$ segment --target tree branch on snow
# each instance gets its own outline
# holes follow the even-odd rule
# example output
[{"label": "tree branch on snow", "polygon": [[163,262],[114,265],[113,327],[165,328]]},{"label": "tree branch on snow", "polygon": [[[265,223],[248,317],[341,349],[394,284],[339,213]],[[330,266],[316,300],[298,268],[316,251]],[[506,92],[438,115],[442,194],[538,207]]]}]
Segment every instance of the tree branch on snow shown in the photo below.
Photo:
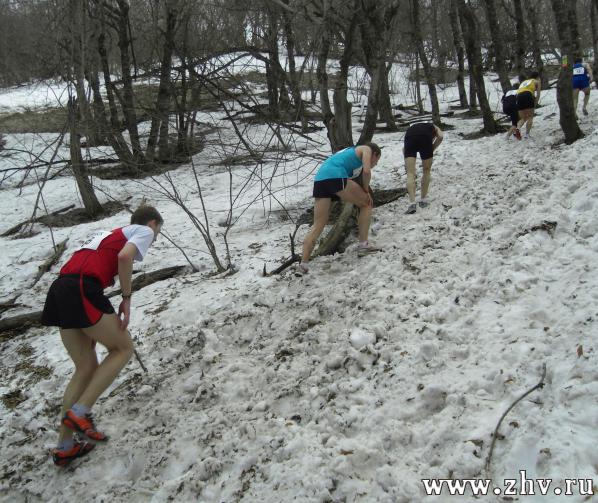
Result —
[{"label": "tree branch on snow", "polygon": [[57,263],[64,252],[66,248],[66,243],[68,242],[68,238],[56,245],[54,252],[42,265],[40,265],[35,277],[33,283],[30,288],[36,285],[43,275],[50,270],[53,265]]},{"label": "tree branch on snow", "polygon": [[[0,319],[0,335],[0,340],[8,340],[24,332],[31,327],[40,326],[42,311],[36,311],[34,312],[26,313],[11,317]],[[158,270],[146,273],[141,273],[134,278],[131,284],[131,291],[134,292],[138,291],[145,287],[160,281],[180,275],[186,268],[186,266],[173,266]],[[109,298],[120,295],[121,290],[119,289],[108,294]]]},{"label": "tree branch on snow", "polygon": [[491,466],[494,449],[500,427],[504,419],[511,410],[522,400],[534,391],[543,388],[545,383],[544,381],[546,376],[546,363],[543,362],[541,379],[538,383],[527,391],[512,403],[502,415],[499,420],[493,433],[489,453],[485,465],[486,478],[491,479]]}]

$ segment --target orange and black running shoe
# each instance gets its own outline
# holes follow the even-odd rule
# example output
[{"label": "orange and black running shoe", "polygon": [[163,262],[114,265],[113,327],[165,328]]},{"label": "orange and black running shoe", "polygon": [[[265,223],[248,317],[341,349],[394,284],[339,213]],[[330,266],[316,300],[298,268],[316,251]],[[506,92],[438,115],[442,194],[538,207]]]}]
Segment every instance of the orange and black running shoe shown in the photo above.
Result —
[{"label": "orange and black running shoe", "polygon": [[95,448],[95,444],[86,442],[76,442],[72,448],[68,450],[53,449],[52,452],[53,461],[55,465],[64,467],[68,465],[77,458],[85,456],[85,455]]},{"label": "orange and black running shoe", "polygon": [[62,424],[69,428],[82,434],[95,441],[105,441],[109,438],[104,434],[96,429],[91,413],[84,416],[77,416],[72,409],[66,410],[66,412],[62,420]]}]

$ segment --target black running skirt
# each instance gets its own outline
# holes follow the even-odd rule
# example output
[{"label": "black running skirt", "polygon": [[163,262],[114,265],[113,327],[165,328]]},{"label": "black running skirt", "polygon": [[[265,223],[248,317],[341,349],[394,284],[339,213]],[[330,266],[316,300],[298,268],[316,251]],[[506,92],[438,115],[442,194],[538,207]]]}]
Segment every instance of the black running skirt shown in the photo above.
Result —
[{"label": "black running skirt", "polygon": [[533,109],[535,108],[535,101],[534,94],[529,91],[525,91],[517,94],[517,106],[518,110],[522,110]]},{"label": "black running skirt", "polygon": [[61,276],[53,282],[48,292],[42,315],[42,324],[46,326],[57,326],[64,329],[77,328],[87,328],[97,323],[104,314],[111,314],[115,312],[111,302],[104,294],[102,286],[96,278],[74,274]]}]

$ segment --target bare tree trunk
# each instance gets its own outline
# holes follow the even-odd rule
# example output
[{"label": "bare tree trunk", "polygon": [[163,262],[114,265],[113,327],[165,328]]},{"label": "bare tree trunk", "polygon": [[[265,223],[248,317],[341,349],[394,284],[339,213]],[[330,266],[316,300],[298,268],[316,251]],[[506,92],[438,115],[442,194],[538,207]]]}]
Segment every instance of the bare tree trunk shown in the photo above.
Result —
[{"label": "bare tree trunk", "polygon": [[571,11],[575,9],[575,0],[551,0],[552,8],[555,16],[557,28],[561,44],[561,50],[563,57],[563,62],[557,84],[557,101],[560,113],[559,122],[564,133],[566,143],[570,144],[583,137],[582,133],[577,122],[576,115],[573,104],[572,69],[572,64],[576,55],[575,52],[579,45],[575,40],[578,32],[577,28],[571,26],[572,19],[576,19],[572,16]]},{"label": "bare tree trunk", "polygon": [[470,100],[469,107],[470,111],[477,111],[478,107],[477,100],[477,90],[473,73],[470,67],[468,72],[469,78],[469,88]]},{"label": "bare tree trunk", "polygon": [[[582,54],[579,31],[579,24],[577,18],[577,0],[570,0],[567,6],[568,14],[568,21],[570,29],[571,48],[574,58],[581,57]],[[571,59],[571,64],[573,61]]]},{"label": "bare tree trunk", "polygon": [[598,79],[598,0],[592,0],[592,3],[590,7],[591,15],[590,13],[591,21],[592,40],[593,54],[593,74],[595,79]]},{"label": "bare tree trunk", "polygon": [[80,138],[80,134],[78,130],[79,114],[78,106],[72,96],[68,101],[69,121],[71,167],[87,214],[92,218],[102,213],[103,209],[96,196],[86,171],[81,152]]},{"label": "bare tree trunk", "polygon": [[188,40],[189,34],[189,16],[183,16],[186,18],[184,28],[182,46],[182,54],[179,55],[181,62],[181,70],[179,73],[181,77],[180,102],[178,99],[176,91],[173,91],[173,99],[176,110],[176,122],[177,138],[176,151],[175,155],[177,160],[183,159],[187,161],[191,153],[192,138],[189,136],[191,119],[193,112],[187,110],[188,106],[188,93],[192,87],[193,79],[193,73],[188,71],[187,67],[188,65],[187,55],[189,54]]},{"label": "bare tree trunk", "polygon": [[[306,132],[308,124],[304,111],[304,107],[301,92],[299,77],[296,70],[295,53],[295,37],[290,14],[287,9],[283,9],[283,28],[286,40],[287,56],[289,67],[289,82],[295,110],[296,118],[301,120],[302,130]],[[288,6],[289,0],[284,0]]]},{"label": "bare tree trunk", "polygon": [[354,32],[357,25],[357,16],[353,15],[345,36],[343,54],[340,61],[340,70],[336,84],[333,92],[334,114],[334,120],[328,135],[334,136],[335,149],[338,150],[353,145],[352,130],[351,105],[347,99],[349,67],[353,56]]},{"label": "bare tree trunk", "polygon": [[521,0],[513,0],[514,8],[515,12],[516,28],[516,67],[518,75],[522,74],[525,67],[525,25],[523,16],[523,12]]},{"label": "bare tree trunk", "polygon": [[394,19],[398,12],[398,4],[387,4],[371,0],[363,0],[355,5],[360,7],[359,13],[361,24],[360,29],[363,53],[370,80],[370,91],[368,95],[368,101],[364,124],[358,143],[362,144],[371,140],[374,134],[379,108],[381,80],[386,78],[386,56],[388,40],[387,34]]},{"label": "bare tree trunk", "polygon": [[78,106],[81,116],[81,129],[82,133],[86,138],[88,145],[93,146],[101,143],[93,117],[85,88],[85,69],[87,65],[87,49],[88,35],[87,33],[88,21],[83,8],[83,3],[79,0],[69,0],[69,7],[71,19],[72,41],[71,45],[74,77],[73,81],[76,89]]},{"label": "bare tree trunk", "polygon": [[159,153],[158,157],[161,162],[167,162],[172,160],[169,138],[169,115],[172,99],[171,92],[173,84],[171,83],[172,58],[174,50],[178,6],[176,0],[168,0],[165,7],[166,11],[166,26],[161,66],[160,82],[157,100],[157,112],[160,122],[159,149]]},{"label": "bare tree trunk", "polygon": [[388,81],[391,68],[393,63],[389,63],[386,67],[385,71],[385,75],[383,79],[381,79],[380,98],[379,104],[380,108],[380,117],[383,122],[385,122],[389,130],[396,130],[397,128],[394,118],[390,96],[389,81]]},{"label": "bare tree trunk", "polygon": [[[122,129],[118,114],[118,110],[114,93],[114,85],[112,82],[105,42],[105,32],[102,22],[102,30],[99,35],[97,40],[99,57],[103,75],[110,113],[111,136],[112,140],[111,143],[117,155],[122,162],[133,169],[137,167],[136,162],[121,132]],[[94,107],[103,107],[103,103],[100,90],[99,81],[94,81],[92,76],[91,82],[94,98]],[[101,113],[97,117],[102,117]]]},{"label": "bare tree trunk", "polygon": [[453,41],[457,57],[458,65],[457,82],[461,107],[469,107],[468,103],[464,80],[465,69],[464,60],[464,49],[463,49],[461,33],[458,20],[458,16],[456,0],[450,0],[449,18],[451,25],[451,29],[453,36]]},{"label": "bare tree trunk", "polygon": [[420,62],[419,53],[416,49],[415,54],[415,65],[416,79],[415,83],[417,106],[419,114],[424,114],[425,110],[424,109],[423,102],[421,94],[421,90],[420,67]]},{"label": "bare tree trunk", "polygon": [[539,20],[537,12],[538,3],[534,2],[530,2],[528,5],[530,22],[531,28],[530,32],[531,38],[534,66],[539,73],[542,87],[542,89],[548,89],[548,78],[544,71],[544,65],[542,57],[541,44],[538,29],[538,24]]},{"label": "bare tree trunk", "polygon": [[330,35],[327,18],[325,18],[321,31],[322,35],[320,43],[320,48],[318,54],[318,63],[316,71],[319,85],[322,119],[327,129],[332,152],[339,150],[335,138],[331,133],[332,128],[334,127],[333,122],[334,116],[332,112],[329,97],[328,78],[326,66],[330,49],[331,43]]},{"label": "bare tree trunk", "polygon": [[266,63],[266,79],[268,92],[269,112],[272,118],[278,118],[280,114],[279,103],[280,99],[279,92],[280,81],[277,64],[279,63],[278,42],[278,20],[276,15],[271,8],[267,9],[268,24],[266,30],[266,42],[268,49],[269,57]]},{"label": "bare tree trunk", "polygon": [[432,112],[432,121],[437,125],[441,125],[439,106],[436,89],[435,79],[433,75],[430,63],[426,54],[423,41],[419,10],[419,0],[411,0],[414,37],[418,52],[421,59],[431,100]]},{"label": "bare tree trunk", "polygon": [[432,43],[435,55],[437,59],[438,75],[438,79],[441,83],[446,81],[445,71],[446,65],[446,54],[443,45],[440,40],[438,17],[438,12],[439,0],[431,0],[432,18]]},{"label": "bare tree trunk", "polygon": [[504,48],[505,44],[501,29],[498,22],[498,17],[496,11],[495,0],[484,0],[484,4],[488,23],[491,35],[494,55],[495,68],[497,72],[503,93],[505,93],[512,88],[505,64],[505,59]]},{"label": "bare tree trunk", "polygon": [[141,148],[137,123],[137,117],[135,109],[135,101],[133,89],[133,82],[131,74],[131,65],[129,53],[129,49],[132,42],[129,32],[128,25],[129,5],[127,0],[117,0],[119,8],[118,25],[117,33],[118,35],[118,44],[120,55],[123,86],[123,94],[121,102],[123,113],[129,134],[134,158],[139,167],[145,163],[144,155]]},{"label": "bare tree trunk", "polygon": [[466,4],[464,0],[459,0],[459,13],[461,21],[461,26],[463,31],[470,70],[477,90],[477,95],[482,113],[485,133],[493,134],[498,132],[498,127],[489,104],[486,93],[482,65],[482,59],[480,43],[480,38],[477,20],[473,11],[470,6]]}]

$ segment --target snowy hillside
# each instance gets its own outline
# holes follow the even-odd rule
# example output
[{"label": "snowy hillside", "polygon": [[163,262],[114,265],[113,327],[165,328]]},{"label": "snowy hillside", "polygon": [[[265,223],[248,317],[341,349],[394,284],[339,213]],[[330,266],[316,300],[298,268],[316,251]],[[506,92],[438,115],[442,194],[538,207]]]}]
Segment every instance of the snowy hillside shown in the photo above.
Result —
[{"label": "snowy hillside", "polygon": [[[55,330],[33,329],[0,345],[0,397],[20,391],[21,401],[13,408],[0,401],[0,501],[189,502],[374,502],[473,501],[472,496],[426,496],[421,479],[488,478],[484,468],[497,422],[509,405],[539,382],[546,364],[545,386],[519,402],[503,421],[493,454],[491,476],[498,487],[524,469],[528,478],[551,478],[555,486],[565,487],[564,478],[598,480],[597,424],[598,234],[598,98],[591,96],[589,117],[580,120],[587,137],[570,146],[561,144],[555,93],[547,90],[537,116],[532,141],[506,141],[503,135],[466,141],[460,134],[479,130],[481,119],[444,118],[453,127],[435,157],[429,207],[407,217],[405,198],[376,209],[371,240],[385,252],[358,259],[354,235],[345,254],[314,259],[310,274],[299,278],[291,268],[277,277],[262,277],[264,262],[271,271],[289,254],[288,235],[294,228],[270,199],[247,210],[230,235],[231,253],[238,272],[228,277],[209,277],[213,269],[200,236],[177,206],[157,192],[156,181],[96,181],[106,195],[134,205],[144,197],[157,206],[165,217],[165,231],[189,251],[200,272],[153,284],[133,295],[132,329],[147,375],[134,358],[94,409],[98,424],[112,439],[66,470],[56,469],[46,453],[55,444],[59,405],[72,365]],[[0,238],[0,302],[25,289],[22,312],[39,309],[59,266],[30,289],[32,275],[52,251],[49,232],[40,226],[41,233],[26,239]],[[288,174],[273,179],[273,190],[295,218],[311,205],[311,173],[318,163],[299,159],[282,164]],[[405,186],[401,132],[374,136],[384,149],[371,185],[385,189]],[[29,216],[39,188],[35,185],[2,189],[2,232]],[[214,169],[202,177],[202,190],[214,224],[227,215],[228,173]],[[69,238],[66,258],[90,233],[124,224],[129,216],[124,211],[103,221],[54,230],[56,242]],[[179,251],[161,237],[139,269],[146,271],[187,263]],[[44,189],[45,205],[54,210],[77,196],[73,180],[57,177]],[[190,167],[184,166],[170,173],[195,211],[200,209]],[[586,495],[556,497],[552,488],[543,501],[586,502]],[[194,159],[198,167],[216,163],[217,151],[208,150]],[[252,183],[242,197],[246,203],[260,193],[260,183]],[[486,496],[482,501],[506,501],[504,497]],[[299,243],[308,230],[304,225],[297,234]],[[516,496],[516,501],[532,501],[532,496]]]}]

